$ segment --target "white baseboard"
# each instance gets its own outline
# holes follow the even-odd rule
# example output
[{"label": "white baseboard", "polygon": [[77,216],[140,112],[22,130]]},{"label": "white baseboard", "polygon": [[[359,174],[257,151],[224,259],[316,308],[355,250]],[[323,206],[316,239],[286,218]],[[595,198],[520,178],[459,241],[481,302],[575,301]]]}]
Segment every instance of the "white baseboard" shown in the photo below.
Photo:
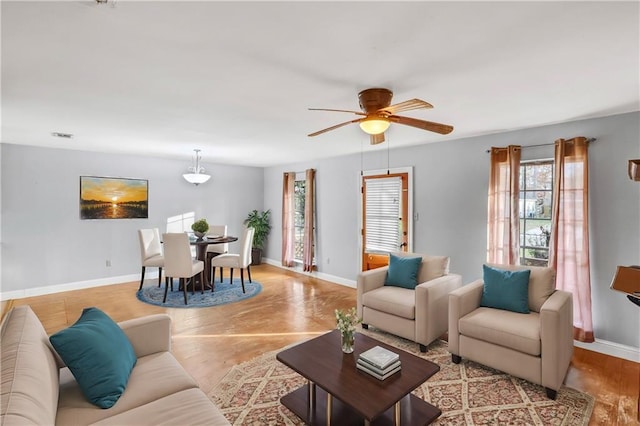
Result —
[{"label": "white baseboard", "polygon": [[301,266],[297,265],[293,267],[286,267],[281,264],[281,261],[277,261],[272,259],[264,258],[263,256],[263,262],[273,266],[279,267],[279,268],[310,276],[327,281],[348,287],[356,288],[356,281],[347,279],[340,277],[336,276],[315,271],[313,272],[307,272],[303,271]]},{"label": "white baseboard", "polygon": [[620,358],[635,362],[640,364],[640,348],[619,344],[617,343],[599,339],[595,339],[595,342],[591,343],[587,343],[576,341],[574,339],[574,346],[584,349]]},{"label": "white baseboard", "polygon": [[[117,276],[69,283],[46,286],[14,291],[0,292],[0,300],[20,299],[28,297],[45,295],[50,294],[67,291],[91,288],[113,284],[117,284],[140,280],[140,274],[131,274],[129,275]],[[158,278],[158,271],[145,274],[145,281]]]},{"label": "white baseboard", "polygon": [[[47,286],[28,289],[5,292],[0,292],[0,300],[20,299],[21,298],[51,294],[59,292],[83,289],[108,285],[130,282],[139,280],[140,274],[131,274],[120,276],[112,277]],[[628,360],[634,362],[640,363],[640,348],[620,344],[600,339],[596,339],[594,343],[585,343],[574,340],[574,346],[600,353]],[[280,261],[272,260],[274,259],[263,258],[264,263],[301,274],[310,276],[348,287],[352,288],[356,288],[356,281],[319,272],[304,272],[300,266],[288,267],[282,266]],[[145,275],[145,281],[158,278],[158,273],[151,272]]]}]

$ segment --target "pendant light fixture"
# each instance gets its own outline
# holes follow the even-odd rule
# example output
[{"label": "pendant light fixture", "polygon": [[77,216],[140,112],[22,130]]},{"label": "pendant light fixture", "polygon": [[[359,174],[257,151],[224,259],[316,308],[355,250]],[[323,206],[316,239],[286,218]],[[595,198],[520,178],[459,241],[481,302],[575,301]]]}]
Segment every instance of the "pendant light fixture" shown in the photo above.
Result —
[{"label": "pendant light fixture", "polygon": [[204,173],[205,169],[200,166],[200,161],[201,157],[199,153],[201,149],[194,149],[195,153],[194,166],[187,168],[191,172],[183,174],[184,179],[188,182],[194,184],[196,186],[209,180],[211,176]]}]

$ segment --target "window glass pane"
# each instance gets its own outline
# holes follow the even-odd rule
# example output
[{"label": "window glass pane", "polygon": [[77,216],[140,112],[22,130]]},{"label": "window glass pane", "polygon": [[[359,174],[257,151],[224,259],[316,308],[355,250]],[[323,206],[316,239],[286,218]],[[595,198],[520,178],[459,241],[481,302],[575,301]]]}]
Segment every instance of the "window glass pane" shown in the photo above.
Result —
[{"label": "window glass pane", "polygon": [[297,228],[295,229],[294,242],[294,259],[297,260],[302,260],[303,258],[303,251],[304,247],[303,240],[303,232],[302,232]]},{"label": "window glass pane", "polygon": [[388,178],[370,179],[366,181],[365,196],[365,215],[366,227],[365,252],[391,252],[398,251],[400,247],[400,243],[401,225],[399,220],[400,216],[402,183],[400,177],[392,177]]},{"label": "window glass pane", "polygon": [[531,187],[537,189],[544,189],[551,190],[552,176],[553,171],[552,164],[538,164],[531,166],[533,170],[533,175],[534,183]]},{"label": "window glass pane", "polygon": [[546,266],[548,262],[548,250],[551,228],[551,217],[553,178],[553,161],[547,161],[520,165],[521,179],[520,205],[520,246],[521,264],[532,266]]},{"label": "window glass pane", "polygon": [[550,232],[550,224],[546,221],[540,221],[530,220],[526,222],[525,239],[525,245],[531,247],[548,247]]},{"label": "window glass pane", "polygon": [[551,211],[552,191],[539,191],[535,193],[536,197],[535,202],[536,207],[535,210],[535,217],[540,218],[551,219]]},{"label": "window glass pane", "polygon": [[303,180],[299,181],[295,181],[294,186],[294,260],[303,260],[304,242],[305,209],[305,190],[306,182]]}]

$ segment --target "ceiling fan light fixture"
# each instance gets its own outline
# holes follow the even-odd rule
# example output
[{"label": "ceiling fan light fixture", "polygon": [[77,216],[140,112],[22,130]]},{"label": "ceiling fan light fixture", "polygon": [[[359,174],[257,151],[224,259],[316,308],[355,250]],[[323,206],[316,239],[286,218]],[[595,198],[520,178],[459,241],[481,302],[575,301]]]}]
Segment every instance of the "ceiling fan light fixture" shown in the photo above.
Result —
[{"label": "ceiling fan light fixture", "polygon": [[361,129],[368,134],[373,135],[384,133],[388,129],[390,125],[390,121],[384,117],[376,116],[365,117],[362,121],[358,122]]},{"label": "ceiling fan light fixture", "polygon": [[199,153],[201,151],[198,149],[194,149],[195,153],[194,166],[187,168],[191,173],[186,173],[182,175],[185,180],[190,183],[196,185],[196,186],[209,180],[211,176],[204,173],[205,169],[200,166],[200,161],[201,157]]},{"label": "ceiling fan light fixture", "polygon": [[408,126],[445,135],[454,131],[452,126],[399,115],[397,113],[416,110],[434,108],[427,102],[416,98],[390,105],[393,94],[390,90],[382,88],[373,88],[361,91],[358,95],[360,106],[363,112],[340,109],[310,108],[310,110],[352,113],[360,117],[311,133],[307,136],[313,137],[342,127],[354,123],[358,123],[362,130],[370,136],[371,144],[378,144],[384,142],[384,133],[389,127],[391,123]]}]

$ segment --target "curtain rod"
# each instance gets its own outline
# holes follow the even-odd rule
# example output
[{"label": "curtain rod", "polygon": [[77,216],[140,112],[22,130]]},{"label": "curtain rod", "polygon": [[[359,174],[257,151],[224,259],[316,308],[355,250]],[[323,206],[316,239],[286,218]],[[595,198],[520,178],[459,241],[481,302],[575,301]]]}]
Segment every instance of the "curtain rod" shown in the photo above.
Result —
[{"label": "curtain rod", "polygon": [[[521,149],[528,148],[538,147],[543,146],[555,145],[555,142],[551,142],[553,143],[549,143],[537,144],[531,145],[521,146]],[[587,138],[587,143],[591,143],[596,141],[598,139],[594,138]],[[490,148],[489,150],[486,150],[486,153],[490,153],[491,152]]]},{"label": "curtain rod", "polygon": [[285,173],[302,174],[306,174],[306,171],[309,170],[317,170],[313,168],[309,168],[311,169],[308,169],[300,171],[296,171],[282,172]]}]

